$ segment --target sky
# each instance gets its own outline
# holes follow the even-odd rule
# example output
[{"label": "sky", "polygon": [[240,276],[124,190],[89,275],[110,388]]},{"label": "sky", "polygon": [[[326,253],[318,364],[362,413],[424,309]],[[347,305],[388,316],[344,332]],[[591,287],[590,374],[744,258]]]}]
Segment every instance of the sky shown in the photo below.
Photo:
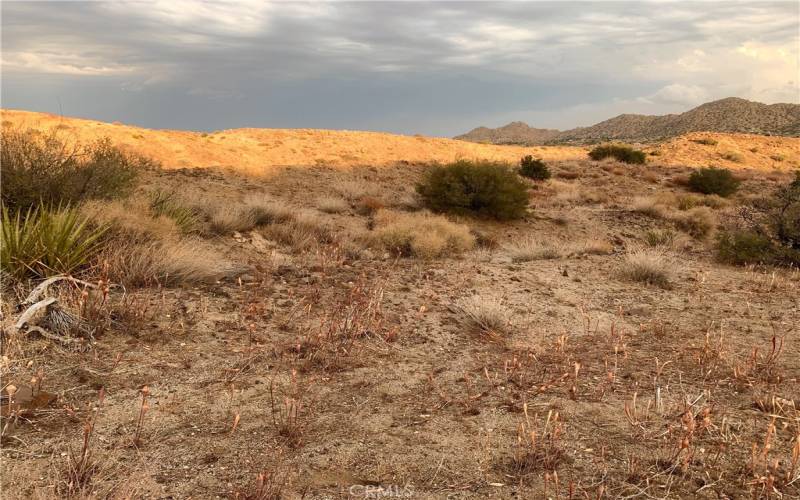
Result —
[{"label": "sky", "polygon": [[706,101],[735,96],[767,103],[800,101],[800,2],[432,2],[269,2],[261,0],[210,2],[191,0],[48,2],[2,2],[2,74],[0,97],[3,108],[41,111],[149,127],[208,131],[242,127],[351,129],[452,137],[480,125],[495,127],[518,119],[536,127],[564,129],[589,125],[622,113],[662,114],[682,112]]}]

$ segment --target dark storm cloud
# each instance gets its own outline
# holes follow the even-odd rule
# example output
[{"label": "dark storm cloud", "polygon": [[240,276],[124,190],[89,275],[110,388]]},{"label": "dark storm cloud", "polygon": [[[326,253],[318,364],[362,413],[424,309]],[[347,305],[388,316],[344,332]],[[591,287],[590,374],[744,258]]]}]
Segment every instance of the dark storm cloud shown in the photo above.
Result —
[{"label": "dark storm cloud", "polygon": [[175,0],[160,2],[2,2],[3,81],[2,96],[4,107],[40,110],[161,127],[211,129],[240,126],[352,128],[451,135],[480,124],[523,119],[545,127],[583,124],[624,111],[662,112],[684,109],[702,100],[733,95],[768,101],[796,99],[798,5],[794,3],[711,3],[439,2],[267,3],[259,1],[228,3]]}]

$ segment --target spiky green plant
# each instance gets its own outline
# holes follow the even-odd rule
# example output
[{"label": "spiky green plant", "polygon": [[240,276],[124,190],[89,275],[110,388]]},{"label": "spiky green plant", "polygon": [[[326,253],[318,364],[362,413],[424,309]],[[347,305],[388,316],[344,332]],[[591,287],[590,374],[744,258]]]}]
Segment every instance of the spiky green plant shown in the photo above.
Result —
[{"label": "spiky green plant", "polygon": [[2,207],[2,245],[0,262],[4,273],[16,279],[22,279],[26,277],[42,277],[57,274],[70,274],[86,264],[101,248],[102,240],[107,228],[91,225],[88,219],[81,216],[78,210],[70,207],[49,207],[41,205],[23,212],[16,212],[13,216],[6,207]]},{"label": "spiky green plant", "polygon": [[2,224],[0,252],[0,267],[3,273],[13,278],[20,278],[27,274],[36,272],[32,266],[42,258],[39,240],[38,208],[30,208],[23,214],[20,210],[12,216],[9,210],[3,205],[2,210]]}]

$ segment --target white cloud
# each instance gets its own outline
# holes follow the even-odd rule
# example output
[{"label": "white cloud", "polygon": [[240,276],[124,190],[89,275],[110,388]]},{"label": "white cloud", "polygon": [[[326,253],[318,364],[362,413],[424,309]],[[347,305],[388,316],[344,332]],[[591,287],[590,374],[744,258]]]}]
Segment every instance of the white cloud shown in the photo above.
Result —
[{"label": "white cloud", "polygon": [[650,96],[639,98],[641,102],[649,103],[656,102],[692,105],[696,105],[708,100],[709,94],[704,88],[696,85],[685,85],[678,83],[674,83],[663,87]]}]

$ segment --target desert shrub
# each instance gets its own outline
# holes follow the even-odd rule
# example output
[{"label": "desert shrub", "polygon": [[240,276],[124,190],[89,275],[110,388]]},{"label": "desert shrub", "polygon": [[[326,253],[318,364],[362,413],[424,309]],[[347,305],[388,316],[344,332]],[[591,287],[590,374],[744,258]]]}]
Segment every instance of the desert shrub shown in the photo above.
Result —
[{"label": "desert shrub", "polygon": [[727,197],[736,192],[741,182],[734,177],[730,170],[719,168],[711,167],[709,168],[701,168],[692,172],[688,180],[688,187],[693,191],[709,195],[714,194],[723,197]]},{"label": "desert shrub", "polygon": [[79,209],[82,215],[95,225],[108,227],[108,237],[113,237],[130,242],[138,242],[169,238],[177,235],[178,231],[177,227],[173,220],[163,216],[153,217],[146,203],[141,203],[137,200],[125,199],[127,200],[90,200],[80,205]]},{"label": "desert shrub", "polygon": [[528,204],[527,186],[512,171],[507,164],[484,160],[478,161],[460,160],[444,166],[435,166],[428,170],[423,180],[417,186],[417,190],[427,206],[436,212],[450,212],[462,214],[472,214],[506,220],[519,218],[524,215]]},{"label": "desert shrub", "polygon": [[507,336],[513,329],[511,312],[499,298],[488,296],[471,296],[460,300],[454,304],[452,309],[460,315],[459,320],[463,325],[491,338],[499,338]]},{"label": "desert shrub", "polygon": [[664,218],[667,214],[667,208],[661,199],[653,197],[635,197],[632,201],[630,207],[632,211],[654,218]]},{"label": "desert shrub", "polygon": [[646,244],[651,247],[668,246],[672,246],[675,240],[676,235],[674,231],[670,229],[665,229],[661,230],[650,230],[645,233],[643,238]]},{"label": "desert shrub", "polygon": [[722,158],[728,161],[734,162],[737,163],[741,163],[744,161],[744,157],[739,153],[735,152],[727,152],[723,154],[722,153]]},{"label": "desert shrub", "polygon": [[775,197],[775,203],[773,223],[775,238],[781,246],[796,251],[800,252],[800,171],[796,171],[794,180],[785,186],[777,190]]},{"label": "desert shrub", "polygon": [[109,278],[113,281],[128,286],[152,286],[156,285],[171,286],[184,284],[207,283],[235,274],[236,267],[212,248],[201,241],[187,240],[174,240],[154,241],[130,245],[109,245],[98,259],[107,265]]},{"label": "desert shrub", "polygon": [[528,155],[521,159],[520,164],[520,175],[531,179],[540,181],[549,179],[551,176],[551,172],[543,160],[539,159],[534,159],[532,156]]},{"label": "desert shrub", "polygon": [[453,254],[458,254],[473,248],[476,241],[475,237],[467,226],[452,222],[441,216],[425,213],[407,213],[380,211],[376,216],[376,226],[371,239],[380,245],[401,255],[429,258],[443,257]]},{"label": "desert shrub", "polygon": [[149,202],[149,206],[154,218],[162,216],[171,219],[182,233],[187,234],[199,231],[202,222],[202,218],[196,210],[183,204],[174,193],[158,190],[151,193]]},{"label": "desert shrub", "polygon": [[349,210],[350,206],[347,201],[339,197],[327,196],[319,199],[317,203],[317,207],[321,212],[332,214],[345,212]]},{"label": "desert shrub", "polygon": [[236,232],[242,232],[247,231],[253,228],[257,225],[257,213],[248,207],[243,205],[223,205],[216,208],[210,217],[209,224],[209,228],[212,233],[220,235],[224,235]]},{"label": "desert shrub", "polygon": [[771,159],[777,162],[783,162],[786,158],[784,155],[780,154],[773,154],[775,155],[770,155],[770,159]]},{"label": "desert shrub", "polygon": [[693,139],[692,142],[694,142],[698,144],[714,146],[718,144],[718,141],[714,139],[708,138],[703,138],[699,139]]},{"label": "desert shrub", "polygon": [[266,197],[263,195],[249,195],[244,199],[244,204],[251,213],[257,226],[286,222],[294,218],[296,214],[297,210],[293,207],[282,201]]},{"label": "desert shrub", "polygon": [[716,227],[717,221],[715,214],[709,207],[701,206],[703,207],[696,207],[686,211],[671,214],[670,218],[678,228],[684,231],[693,237],[698,239],[702,239],[709,235]]},{"label": "desert shrub", "polygon": [[664,254],[660,251],[645,249],[640,249],[629,252],[626,256],[624,264],[621,270],[621,275],[628,280],[645,283],[663,288],[669,287],[669,265]]},{"label": "desert shrub", "polygon": [[125,196],[131,189],[140,170],[154,167],[154,163],[141,157],[126,154],[112,145],[108,138],[86,146],[70,146],[53,134],[45,135],[4,128],[0,134],[0,174],[3,182],[2,201],[5,206],[14,209],[24,209],[37,205],[40,201],[50,205],[73,204],[89,199],[109,199]]},{"label": "desert shrub", "polygon": [[775,258],[775,247],[771,239],[765,235],[749,230],[739,230],[735,231],[725,231],[720,233],[717,238],[717,256],[720,261],[732,264],[742,265],[749,264],[768,264],[773,262]]},{"label": "desert shrub", "polygon": [[621,162],[631,164],[644,164],[646,160],[646,154],[642,151],[634,149],[630,146],[619,144],[606,144],[594,147],[588,154],[591,159],[597,161],[607,158],[614,158]]},{"label": "desert shrub", "polygon": [[509,244],[505,248],[510,257],[513,262],[524,262],[538,260],[556,259],[561,257],[564,253],[564,245],[557,242],[544,240],[531,237],[527,237]]},{"label": "desert shrub", "polygon": [[761,262],[770,264],[795,266],[800,264],[800,172],[797,172],[794,180],[786,185],[781,187],[771,196],[760,199],[758,204],[742,208],[739,213],[740,224],[735,229],[724,231],[717,240],[717,252],[720,260],[736,264]]},{"label": "desert shrub", "polygon": [[85,265],[100,249],[106,228],[93,225],[74,208],[66,207],[50,207],[42,205],[29,208],[24,212],[18,210],[12,215],[7,207],[2,207],[2,223],[0,255],[0,266],[3,272],[16,279],[22,279],[28,277],[41,277],[57,274],[70,274]]},{"label": "desert shrub", "polygon": [[383,201],[375,197],[371,196],[366,196],[361,198],[357,204],[356,207],[357,212],[362,215],[372,215],[380,209],[385,207]]}]

